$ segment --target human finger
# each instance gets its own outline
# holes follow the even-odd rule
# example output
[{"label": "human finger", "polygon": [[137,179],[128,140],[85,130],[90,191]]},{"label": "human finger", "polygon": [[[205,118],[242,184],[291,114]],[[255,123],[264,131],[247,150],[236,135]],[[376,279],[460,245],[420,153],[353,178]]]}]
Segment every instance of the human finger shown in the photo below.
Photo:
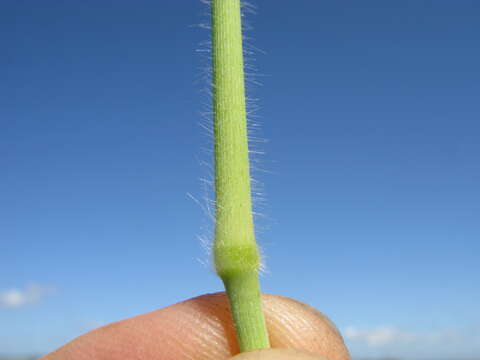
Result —
[{"label": "human finger", "polygon": [[315,355],[297,350],[293,349],[275,349],[274,348],[270,349],[257,351],[246,352],[242,353],[230,358],[230,360],[329,360],[321,355]]},{"label": "human finger", "polygon": [[[43,358],[43,360],[119,360],[127,358],[131,360],[209,360],[213,359],[222,360],[239,353],[227,298],[223,292],[201,296],[155,311],[108,325],[83,335]],[[349,360],[349,355],[341,336],[332,323],[321,313],[309,306],[288,298],[271,295],[262,295],[263,306],[272,347],[293,348],[324,356],[332,360]]]}]

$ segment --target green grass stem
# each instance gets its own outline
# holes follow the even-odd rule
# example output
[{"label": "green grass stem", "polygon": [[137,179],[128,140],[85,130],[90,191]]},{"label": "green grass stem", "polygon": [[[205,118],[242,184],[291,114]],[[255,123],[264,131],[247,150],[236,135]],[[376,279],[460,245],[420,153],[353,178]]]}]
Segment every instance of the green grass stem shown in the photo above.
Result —
[{"label": "green grass stem", "polygon": [[237,334],[240,350],[246,351],[270,347],[262,309],[260,288],[258,274],[260,263],[259,251],[255,240],[252,211],[245,94],[244,64],[243,59],[241,13],[240,0],[211,0],[212,24],[213,86],[214,129],[215,145],[215,181],[216,215],[214,254],[216,271],[223,281],[228,295]]}]

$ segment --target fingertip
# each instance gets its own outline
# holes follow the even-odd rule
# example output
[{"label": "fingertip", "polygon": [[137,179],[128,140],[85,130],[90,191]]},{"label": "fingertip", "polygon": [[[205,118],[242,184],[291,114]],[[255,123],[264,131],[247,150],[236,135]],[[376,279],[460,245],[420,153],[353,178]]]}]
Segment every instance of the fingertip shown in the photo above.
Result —
[{"label": "fingertip", "polygon": [[350,356],[340,333],[336,327],[330,319],[318,310],[306,304],[290,298],[280,296],[264,295],[263,302],[272,348],[289,348],[302,350],[311,353],[324,356],[333,360],[349,360]]},{"label": "fingertip", "polygon": [[[140,360],[149,359],[174,360],[179,359],[192,360],[227,359],[239,352],[227,297],[223,292],[201,296],[146,314],[108,325],[86,334],[78,338],[43,359],[48,360],[112,360],[129,359]],[[331,321],[318,311],[307,305],[285,297],[270,295],[263,295],[263,305],[272,348],[285,348],[296,349],[310,353],[310,357],[322,356],[331,360],[349,360],[350,358],[341,336]],[[271,349],[272,353],[263,353],[259,356],[282,356],[293,355],[293,350],[283,350],[281,354]],[[250,354],[240,356],[254,356]]]},{"label": "fingertip", "polygon": [[319,355],[314,355],[310,353],[305,352],[293,349],[275,349],[270,349],[256,351],[246,352],[237,355],[228,360],[328,360],[327,358]]}]

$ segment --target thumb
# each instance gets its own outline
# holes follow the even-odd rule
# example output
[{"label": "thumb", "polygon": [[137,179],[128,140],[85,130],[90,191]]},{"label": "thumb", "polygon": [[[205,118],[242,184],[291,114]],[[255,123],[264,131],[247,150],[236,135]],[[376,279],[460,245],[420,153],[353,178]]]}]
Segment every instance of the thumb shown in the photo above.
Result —
[{"label": "thumb", "polygon": [[273,349],[261,350],[257,351],[245,352],[230,358],[230,360],[328,360],[327,358],[319,355],[315,355],[307,353],[292,349],[280,349]]}]

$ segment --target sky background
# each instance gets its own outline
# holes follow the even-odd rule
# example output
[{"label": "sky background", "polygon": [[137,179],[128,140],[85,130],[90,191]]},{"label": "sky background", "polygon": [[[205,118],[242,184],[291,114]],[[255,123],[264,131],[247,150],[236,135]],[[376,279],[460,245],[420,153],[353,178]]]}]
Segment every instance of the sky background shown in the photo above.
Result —
[{"label": "sky background", "polygon": [[[263,184],[264,203],[258,202],[258,239],[266,255],[267,272],[262,277],[264,291],[293,297],[319,308],[339,326],[354,357],[383,356],[417,359],[480,358],[479,265],[480,159],[480,2],[472,0],[253,1],[257,12],[246,16],[253,29],[247,32],[250,44],[262,50],[248,57],[262,86],[249,85],[249,94],[260,108],[252,122],[262,125],[257,146],[266,155],[256,155],[254,178]],[[199,124],[209,122],[201,113],[208,108],[205,52],[210,33],[200,25],[208,22],[208,8],[198,0],[166,1],[36,1],[3,0],[0,15],[0,77],[0,354],[43,354],[98,326],[153,310],[198,295],[222,290],[198,238],[209,238],[213,224],[192,197],[204,204],[205,190],[200,179],[209,177],[211,139]]]}]

